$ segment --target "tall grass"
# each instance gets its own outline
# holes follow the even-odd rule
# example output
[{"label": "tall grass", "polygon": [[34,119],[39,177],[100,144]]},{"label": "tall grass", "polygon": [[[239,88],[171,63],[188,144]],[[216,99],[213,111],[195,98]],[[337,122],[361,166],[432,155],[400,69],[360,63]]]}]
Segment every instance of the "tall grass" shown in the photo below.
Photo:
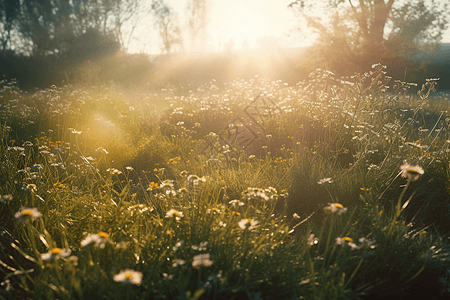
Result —
[{"label": "tall grass", "polygon": [[[336,79],[331,72],[316,70],[307,81],[291,86],[259,78],[247,81],[238,79],[218,89],[214,83],[183,95],[167,89],[158,94],[129,96],[107,87],[85,89],[68,86],[51,88],[31,94],[20,91],[12,83],[5,83],[0,95],[1,115],[0,225],[1,233],[0,269],[3,274],[1,299],[341,299],[364,299],[420,297],[437,299],[449,297],[450,280],[447,234],[450,215],[447,100],[430,96],[435,87],[436,80],[427,81],[415,95],[409,90],[415,86],[386,77],[383,65],[375,65],[370,72],[347,79]],[[260,137],[245,150],[237,144],[226,145],[220,136],[236,116],[246,119],[245,108],[262,91],[279,106],[269,118],[263,111],[260,126],[251,124]]]}]

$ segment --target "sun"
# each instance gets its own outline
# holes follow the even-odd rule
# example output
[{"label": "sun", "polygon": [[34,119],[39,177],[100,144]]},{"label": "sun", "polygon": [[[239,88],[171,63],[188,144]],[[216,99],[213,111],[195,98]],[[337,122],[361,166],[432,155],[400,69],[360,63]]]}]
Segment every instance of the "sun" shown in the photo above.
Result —
[{"label": "sun", "polygon": [[247,42],[251,48],[255,46],[256,39],[257,39],[271,32],[270,19],[260,9],[256,9],[251,3],[237,2],[238,3],[233,3],[225,8],[219,18],[220,24],[217,25],[219,37],[232,40],[237,44],[242,44]]},{"label": "sun", "polygon": [[[207,33],[204,48],[200,49],[192,49],[186,48],[187,51],[199,52],[221,52],[229,50],[254,49],[261,49],[270,46],[274,48],[307,47],[313,43],[314,37],[298,37],[295,30],[299,25],[298,20],[288,6],[293,0],[208,0],[208,21],[206,31]],[[132,41],[130,48],[132,52],[138,52],[138,48],[144,51],[143,45],[152,44],[151,49],[148,49],[149,53],[159,53],[156,41],[159,37],[156,32],[151,30],[151,18],[148,18],[146,25],[136,30],[136,39]],[[165,0],[174,10],[177,15],[179,24],[183,32],[182,34],[186,45],[189,45],[189,36],[186,25],[188,21],[187,5],[190,0]],[[152,0],[143,0],[148,4]]]},{"label": "sun", "polygon": [[278,40],[286,36],[292,24],[290,20],[291,14],[288,10],[287,5],[291,2],[282,0],[278,1],[263,0],[253,1],[244,1],[212,1],[212,5],[210,13],[209,34],[213,44],[219,45],[219,48],[231,43],[235,49],[249,48],[258,48],[260,41],[271,37]]}]

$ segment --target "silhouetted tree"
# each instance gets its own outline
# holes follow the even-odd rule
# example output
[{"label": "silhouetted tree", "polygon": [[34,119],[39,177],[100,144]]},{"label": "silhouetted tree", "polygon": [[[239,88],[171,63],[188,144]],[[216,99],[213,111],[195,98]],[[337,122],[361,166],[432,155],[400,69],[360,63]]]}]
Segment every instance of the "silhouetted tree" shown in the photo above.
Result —
[{"label": "silhouetted tree", "polygon": [[[125,48],[135,27],[142,16],[140,4],[143,0],[0,0],[0,75],[4,74],[11,78],[21,78],[23,86],[30,87],[34,82],[38,86],[44,86],[54,83],[59,83],[72,77],[86,61],[97,61],[102,57],[109,56],[121,49]],[[22,73],[32,74],[33,76],[23,76]]]},{"label": "silhouetted tree", "polygon": [[388,48],[394,56],[402,57],[408,60],[414,60],[426,53],[433,55],[439,50],[443,34],[447,28],[448,16],[447,12],[439,9],[447,9],[446,5],[439,6],[435,5],[429,5],[424,1],[416,1],[412,4],[406,3],[399,7],[393,7],[390,14],[390,32],[386,39],[386,44]]},{"label": "silhouetted tree", "polygon": [[437,51],[448,22],[447,1],[419,0],[404,1],[400,0],[362,0],[356,1],[332,0],[326,1],[299,0],[292,2],[289,6],[297,15],[319,37],[308,55],[310,59],[320,66],[344,74],[367,70],[371,64],[380,62],[401,63],[411,62],[426,53],[433,54]]},{"label": "silhouetted tree", "polygon": [[10,48],[11,41],[15,30],[17,29],[17,20],[20,14],[20,1],[8,0],[0,0],[0,57],[5,54],[6,50]]},{"label": "silhouetted tree", "polygon": [[181,35],[181,30],[178,24],[178,21],[176,13],[173,10],[164,0],[152,0],[151,11],[154,17],[154,24],[158,31],[160,37],[162,41],[162,53],[170,54],[175,48],[181,49],[183,46]]},{"label": "silhouetted tree", "polygon": [[[41,56],[52,55],[57,57],[69,49],[78,37],[89,31],[94,30],[119,42],[123,49],[128,43],[132,33],[140,19],[139,16],[141,0],[13,0],[0,0],[0,41],[2,46],[0,50],[11,49],[30,55],[37,55]],[[17,36],[14,41],[10,38],[14,32]]]},{"label": "silhouetted tree", "polygon": [[204,50],[207,37],[207,33],[206,31],[208,23],[209,3],[207,0],[189,0],[187,9],[188,15],[188,27],[190,42],[190,47],[191,51]]}]

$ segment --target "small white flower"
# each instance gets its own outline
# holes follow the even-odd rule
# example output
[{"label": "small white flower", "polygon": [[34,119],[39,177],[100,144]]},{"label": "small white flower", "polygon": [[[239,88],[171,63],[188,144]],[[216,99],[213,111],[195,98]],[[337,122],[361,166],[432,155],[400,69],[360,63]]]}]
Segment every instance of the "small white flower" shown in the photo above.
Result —
[{"label": "small white flower", "polygon": [[68,257],[71,253],[71,251],[72,250],[63,248],[64,249],[58,248],[54,248],[49,251],[49,252],[42,254],[41,255],[41,259],[44,261],[52,261],[61,257]]},{"label": "small white flower", "polygon": [[15,218],[17,218],[21,223],[25,223],[31,219],[33,221],[42,216],[42,213],[39,212],[37,208],[26,208],[22,207],[17,213],[16,211]]},{"label": "small white flower", "polygon": [[332,178],[324,178],[318,181],[319,186],[320,185],[324,184],[325,183],[329,183],[330,185],[333,181]]},{"label": "small white flower", "polygon": [[181,217],[185,217],[184,216],[183,212],[175,210],[176,209],[170,209],[166,214],[166,218],[170,218],[175,217],[175,218],[177,221],[180,220]]},{"label": "small white flower", "polygon": [[214,261],[210,260],[210,254],[200,254],[193,257],[192,267],[197,268],[201,266],[209,267],[210,266],[214,263],[212,262]]},{"label": "small white flower", "polygon": [[420,166],[416,165],[415,166],[405,163],[407,164],[404,164],[400,167],[402,171],[402,177],[407,178],[408,178],[408,180],[416,181],[420,176],[424,174],[424,171]]},{"label": "small white flower", "polygon": [[165,180],[161,183],[160,188],[163,189],[172,189],[174,188],[174,184],[173,182],[175,181],[171,180],[167,180],[169,179]]},{"label": "small white flower", "polygon": [[173,245],[173,251],[177,251],[184,243],[184,241],[182,240],[180,241],[178,241],[175,245],[174,247]]},{"label": "small white flower", "polygon": [[68,261],[72,263],[72,264],[76,266],[77,264],[78,266],[78,257],[74,255],[70,256],[67,258]]},{"label": "small white flower", "polygon": [[106,171],[110,173],[112,175],[118,174],[122,174],[122,172],[117,169],[113,168],[108,168]]},{"label": "small white flower", "polygon": [[352,250],[356,250],[360,249],[360,246],[358,246],[354,243],[352,242],[348,242],[347,245],[350,246]]},{"label": "small white flower", "polygon": [[266,195],[264,191],[260,190],[258,190],[258,192],[257,190],[255,194],[257,198],[258,197],[259,197],[265,200],[266,201],[268,201],[270,199],[269,196]]},{"label": "small white flower", "polygon": [[204,241],[199,244],[201,245],[196,246],[198,245],[193,245],[190,247],[194,250],[202,251],[207,249],[206,248],[206,247],[208,243],[207,241]]},{"label": "small white flower", "polygon": [[314,245],[318,244],[319,239],[317,238],[316,238],[314,234],[310,234],[309,238],[307,239],[308,245]]},{"label": "small white flower", "polygon": [[343,205],[339,203],[329,203],[329,205],[324,208],[324,210],[328,210],[332,212],[332,213],[336,213],[337,212],[339,214],[345,213],[347,210],[347,208],[343,207]]},{"label": "small white flower", "polygon": [[254,220],[250,218],[246,219],[243,219],[239,222],[239,226],[240,228],[245,230],[246,229],[251,230],[257,227],[258,221]]},{"label": "small white flower", "polygon": [[140,272],[135,271],[130,269],[126,269],[122,271],[114,276],[114,281],[118,282],[134,284],[135,285],[140,285],[142,281],[143,274]]},{"label": "small white flower", "polygon": [[105,248],[106,244],[112,242],[109,238],[109,234],[104,232],[100,232],[97,234],[93,234],[89,235],[82,241],[81,242],[81,246],[83,247],[87,247],[94,243],[95,248],[99,248],[101,249]]},{"label": "small white flower", "polygon": [[366,237],[361,237],[358,241],[360,242],[361,246],[361,247],[365,248],[366,247],[373,249],[377,246],[373,245],[375,244],[375,241],[368,239],[364,238]]},{"label": "small white flower", "polygon": [[13,197],[12,195],[2,195],[0,199],[0,203],[8,203],[12,201]]},{"label": "small white flower", "polygon": [[172,265],[172,267],[176,267],[182,265],[186,264],[185,263],[185,261],[181,259],[176,259]]},{"label": "small white flower", "polygon": [[233,206],[241,206],[245,205],[245,203],[239,200],[235,200],[237,199],[229,201],[229,205],[230,204]]},{"label": "small white flower", "polygon": [[352,238],[345,236],[347,237],[340,237],[336,238],[336,243],[339,245],[347,244],[352,250],[356,250],[361,248],[354,243]]}]

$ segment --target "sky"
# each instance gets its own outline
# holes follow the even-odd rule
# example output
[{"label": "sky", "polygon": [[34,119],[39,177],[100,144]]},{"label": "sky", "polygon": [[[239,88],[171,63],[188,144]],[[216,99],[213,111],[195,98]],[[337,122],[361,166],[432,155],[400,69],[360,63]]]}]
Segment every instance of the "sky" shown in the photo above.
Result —
[{"label": "sky", "polygon": [[[310,45],[313,41],[313,37],[302,37],[294,33],[296,22],[293,13],[286,8],[293,0],[209,0],[210,4],[208,30],[208,42],[204,50],[213,52],[222,51],[231,45],[234,50],[257,48],[262,45],[266,46],[275,45],[289,47],[301,47]],[[142,52],[154,54],[160,54],[160,42],[157,32],[153,29],[152,18],[147,15],[135,32],[128,48],[129,53],[138,53]],[[179,23],[183,29],[187,26],[187,6],[188,0],[166,0],[169,5],[176,11]],[[450,43],[450,28],[444,35],[443,42]],[[152,0],[146,0],[148,6]]]},{"label": "sky", "polygon": [[[206,47],[208,51],[221,51],[231,43],[233,44],[233,49],[252,48],[256,48],[261,42],[260,40],[270,40],[275,43],[287,46],[294,44],[289,41],[288,35],[293,26],[294,21],[293,14],[287,8],[288,4],[292,2],[291,0],[210,0],[210,4],[208,30],[208,42]],[[155,30],[148,30],[152,25],[151,16],[144,19],[141,26],[135,32],[136,38],[131,41],[129,48],[129,52],[145,52],[155,54],[160,53],[159,39]],[[181,27],[186,27],[187,19],[186,11],[188,0],[166,0],[169,5],[175,10]],[[297,43],[297,46],[307,45],[305,43]],[[152,0],[146,0],[150,3]]]}]

